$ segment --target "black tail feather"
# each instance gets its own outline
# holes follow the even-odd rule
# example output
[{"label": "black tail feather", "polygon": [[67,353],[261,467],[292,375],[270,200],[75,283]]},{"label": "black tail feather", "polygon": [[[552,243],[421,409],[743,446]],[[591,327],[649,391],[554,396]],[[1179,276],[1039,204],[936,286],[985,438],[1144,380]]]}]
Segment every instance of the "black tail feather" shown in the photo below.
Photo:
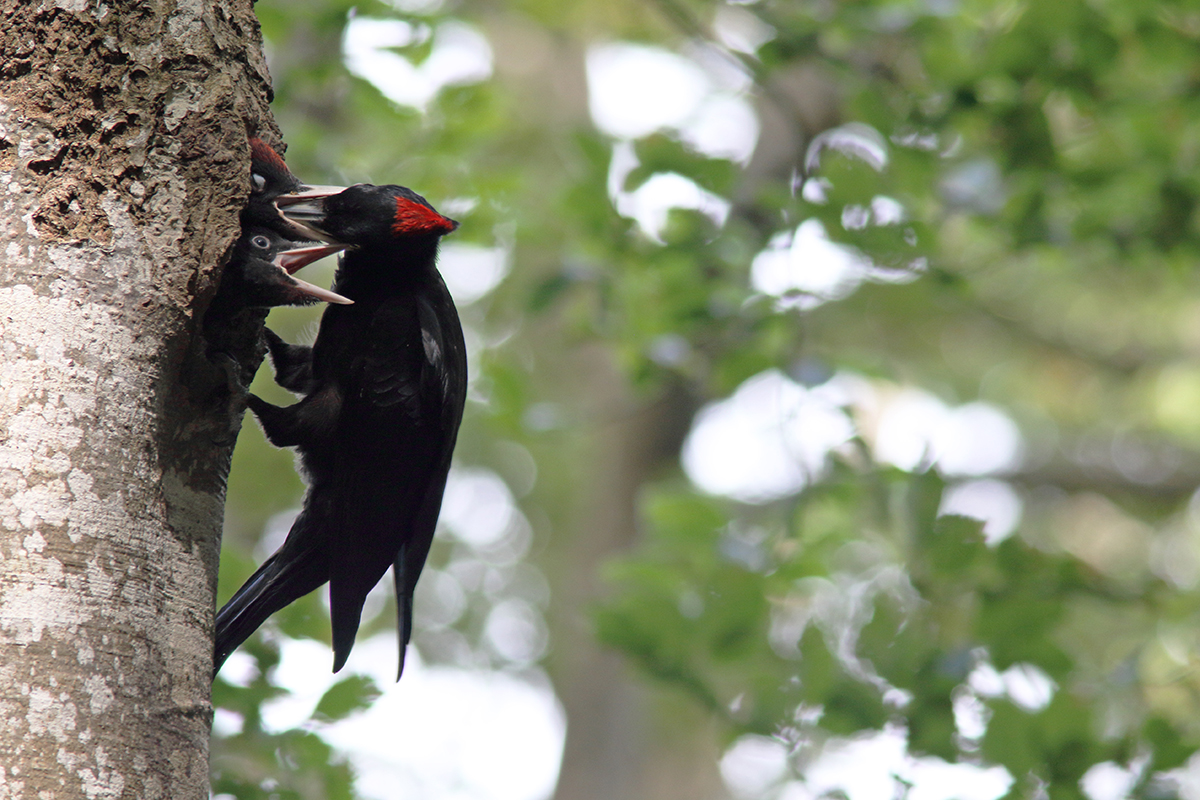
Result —
[{"label": "black tail feather", "polygon": [[330,579],[330,596],[332,635],[332,646],[334,653],[333,673],[340,671],[345,664],[354,645],[361,618],[362,611],[369,585],[365,591],[358,581],[340,579],[335,576]]},{"label": "black tail feather", "polygon": [[393,564],[393,575],[396,594],[397,610],[397,620],[399,637],[399,660],[397,676],[397,682],[402,676],[405,664],[406,650],[412,634],[413,600],[413,587],[406,561],[408,549],[407,543],[399,550]]},{"label": "black tail feather", "polygon": [[328,580],[328,566],[318,549],[309,549],[299,552],[289,552],[285,547],[268,559],[217,614],[213,669],[214,678],[228,656],[272,614],[302,596],[312,591]]}]

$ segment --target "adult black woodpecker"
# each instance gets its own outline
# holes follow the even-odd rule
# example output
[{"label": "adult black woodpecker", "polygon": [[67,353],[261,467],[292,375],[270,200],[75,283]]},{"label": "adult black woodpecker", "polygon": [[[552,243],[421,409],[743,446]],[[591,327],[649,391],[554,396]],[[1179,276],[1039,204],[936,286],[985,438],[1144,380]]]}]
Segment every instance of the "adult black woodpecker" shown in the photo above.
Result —
[{"label": "adult black woodpecker", "polygon": [[399,615],[400,651],[399,677],[412,631],[412,596],[431,544],[465,402],[467,379],[466,351],[457,311],[435,264],[439,238],[458,227],[418,195],[405,187],[360,185],[323,197],[310,193],[276,198],[286,218],[329,240],[352,245],[341,258],[333,289],[354,304],[327,306],[313,348],[290,345],[270,334],[268,340],[279,383],[304,396],[292,407],[276,407],[251,394],[248,401],[269,440],[278,447],[296,446],[310,484],[301,510],[284,543],[218,613],[213,675],[228,655],[273,612],[328,581],[330,588],[335,673],[342,668],[352,648],[366,595],[393,565]]}]

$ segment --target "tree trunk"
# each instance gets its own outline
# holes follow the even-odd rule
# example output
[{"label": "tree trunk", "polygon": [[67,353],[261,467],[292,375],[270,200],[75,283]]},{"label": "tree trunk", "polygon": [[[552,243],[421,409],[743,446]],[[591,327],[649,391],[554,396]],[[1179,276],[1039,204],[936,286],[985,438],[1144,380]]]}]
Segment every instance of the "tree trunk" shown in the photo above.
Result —
[{"label": "tree trunk", "polygon": [[[207,747],[210,719],[211,631],[225,480],[236,429],[235,402],[226,373],[207,359],[199,325],[229,246],[238,233],[237,212],[248,191],[248,134],[270,135],[269,82],[250,0],[195,2],[0,0],[0,355],[0,797],[83,798],[207,798]],[[246,372],[257,355],[253,325],[245,325],[224,343]]]},{"label": "tree trunk", "polygon": [[556,376],[549,383],[578,389],[569,406],[587,409],[586,417],[592,422],[573,445],[579,448],[575,462],[584,466],[567,481],[575,490],[569,528],[557,532],[556,562],[548,573],[552,577],[554,651],[547,665],[568,718],[567,733],[555,800],[711,800],[728,796],[717,769],[716,728],[707,717],[634,675],[623,657],[597,643],[590,616],[607,591],[600,574],[606,560],[628,554],[638,539],[638,501],[641,488],[656,475],[672,467],[694,411],[693,400],[678,386],[653,399],[635,397],[607,351],[601,348],[575,348],[559,363],[540,362],[540,368]]}]

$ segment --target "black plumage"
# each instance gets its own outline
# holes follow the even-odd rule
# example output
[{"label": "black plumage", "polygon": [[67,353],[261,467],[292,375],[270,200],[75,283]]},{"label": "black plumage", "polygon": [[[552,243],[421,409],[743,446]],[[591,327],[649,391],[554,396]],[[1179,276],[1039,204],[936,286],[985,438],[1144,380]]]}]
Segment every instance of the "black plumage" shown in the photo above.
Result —
[{"label": "black plumage", "polygon": [[286,239],[271,228],[255,226],[243,229],[224,272],[221,286],[213,306],[217,311],[226,305],[235,308],[262,308],[286,305],[306,305],[321,301],[344,304],[352,302],[341,295],[296,278],[292,273],[314,261],[344,249],[346,245],[332,245],[297,242]]},{"label": "black plumage", "polygon": [[270,333],[268,341],[279,383],[304,396],[295,406],[277,407],[251,395],[249,401],[269,440],[278,447],[296,446],[310,484],[303,507],[286,540],[218,614],[213,674],[231,652],[273,612],[329,581],[335,672],[341,669],[354,643],[366,594],[393,565],[399,611],[401,673],[405,648],[412,634],[412,594],[430,548],[465,401],[467,377],[466,352],[457,312],[435,264],[439,238],[458,224],[437,213],[424,199],[404,187],[359,185],[329,196],[282,196],[277,201],[289,219],[326,238],[353,246],[342,258],[333,288],[354,304],[327,307],[313,348],[289,345]]}]

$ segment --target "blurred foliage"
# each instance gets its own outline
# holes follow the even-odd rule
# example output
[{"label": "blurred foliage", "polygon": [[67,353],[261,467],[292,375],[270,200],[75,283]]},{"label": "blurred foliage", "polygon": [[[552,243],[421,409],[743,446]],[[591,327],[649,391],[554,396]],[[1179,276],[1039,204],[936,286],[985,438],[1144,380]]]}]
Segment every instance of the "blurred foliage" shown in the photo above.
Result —
[{"label": "blurred foliage", "polygon": [[[1200,280],[1200,14],[1183,1],[802,0],[546,3],[262,2],[258,4],[277,90],[276,109],[294,172],[313,182],[398,181],[417,188],[440,207],[461,200],[459,241],[509,248],[515,268],[497,291],[462,311],[479,340],[459,462],[490,468],[515,487],[513,451],[537,462],[537,486],[517,497],[533,529],[532,559],[556,587],[570,581],[561,536],[597,474],[569,432],[589,425],[598,407],[574,354],[596,345],[624,372],[635,404],[683,393],[689,414],[771,367],[809,386],[849,371],[888,391],[915,385],[952,404],[982,400],[1002,408],[1021,426],[1026,454],[1003,478],[1023,500],[1022,524],[1011,537],[988,542],[980,521],[939,513],[952,479],[926,461],[907,471],[875,459],[870,416],[856,410],[857,437],[795,495],[757,504],[706,496],[680,474],[677,446],[636,492],[641,536],[633,550],[600,565],[610,591],[593,612],[597,634],[659,684],[685,694],[722,722],[727,744],[743,734],[771,735],[788,746],[797,776],[833,740],[888,729],[904,732],[910,751],[966,764],[1001,765],[1014,777],[1011,796],[1084,797],[1079,779],[1106,761],[1131,769],[1131,796],[1168,798],[1179,789],[1164,773],[1185,764],[1200,745],[1198,514],[1188,504],[1200,480]],[[717,59],[754,77],[750,94],[763,127],[749,164],[705,156],[669,130],[628,142],[637,162],[612,189],[614,145],[587,117],[583,60],[589,44],[623,39]],[[214,702],[241,717],[241,733],[214,740],[214,793],[239,797],[350,797],[350,770],[316,735],[321,723],[350,715],[378,690],[355,676],[336,684],[318,704],[312,729],[269,735],[257,709],[282,691],[272,680],[279,635],[325,639],[328,623],[315,596],[279,614],[269,635],[245,645],[257,668],[243,686],[219,678]],[[477,27],[494,47],[495,75],[482,82],[442,89],[423,113],[391,103],[343,64],[340,38],[353,15],[403,21],[420,35],[396,52],[418,62],[429,53],[430,32],[455,19]],[[513,568],[445,538],[436,543],[430,569],[461,578],[469,609],[448,622],[418,621],[417,643],[426,659],[514,668],[486,648],[485,619],[491,606],[522,585]],[[287,454],[270,450],[248,423],[235,458],[220,588],[224,600],[254,567],[248,551],[271,515],[296,504],[301,490]],[[872,265],[860,287],[836,297],[764,296],[750,282],[754,256],[810,218]],[[673,209],[657,239],[618,211],[615,197],[672,172],[731,202],[721,225],[699,211]],[[770,33],[753,55],[722,45],[712,23],[727,13]],[[1049,695],[1039,704],[978,677],[1040,674]],[[312,313],[274,311],[270,324],[287,338],[302,338]],[[879,217],[879,197],[899,204],[900,219]],[[389,606],[363,632],[390,629]],[[472,569],[510,588],[485,591]],[[980,730],[963,726],[972,707]],[[253,388],[272,392],[265,372]]]}]

